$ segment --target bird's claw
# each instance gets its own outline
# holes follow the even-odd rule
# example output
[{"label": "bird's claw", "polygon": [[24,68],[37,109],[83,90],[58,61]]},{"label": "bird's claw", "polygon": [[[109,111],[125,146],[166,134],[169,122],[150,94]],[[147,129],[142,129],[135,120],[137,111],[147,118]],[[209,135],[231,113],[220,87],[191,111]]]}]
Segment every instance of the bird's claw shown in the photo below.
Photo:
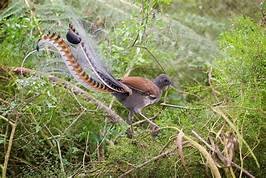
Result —
[{"label": "bird's claw", "polygon": [[160,131],[160,127],[158,125],[154,124],[155,125],[150,125],[151,135],[154,137],[158,136],[158,135]]}]

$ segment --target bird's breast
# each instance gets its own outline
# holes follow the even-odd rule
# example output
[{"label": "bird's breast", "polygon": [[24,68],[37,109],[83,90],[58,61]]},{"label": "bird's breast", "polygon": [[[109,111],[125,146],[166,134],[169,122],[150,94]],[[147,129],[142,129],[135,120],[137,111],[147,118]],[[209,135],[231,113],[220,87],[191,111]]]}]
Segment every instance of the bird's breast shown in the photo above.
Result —
[{"label": "bird's breast", "polygon": [[129,95],[121,93],[113,93],[113,94],[118,100],[120,102],[127,108],[132,111],[137,113],[141,111],[141,109],[142,109],[147,106],[156,103],[159,99],[159,97],[151,97],[148,95],[144,95],[134,90],[133,91],[131,95]]}]

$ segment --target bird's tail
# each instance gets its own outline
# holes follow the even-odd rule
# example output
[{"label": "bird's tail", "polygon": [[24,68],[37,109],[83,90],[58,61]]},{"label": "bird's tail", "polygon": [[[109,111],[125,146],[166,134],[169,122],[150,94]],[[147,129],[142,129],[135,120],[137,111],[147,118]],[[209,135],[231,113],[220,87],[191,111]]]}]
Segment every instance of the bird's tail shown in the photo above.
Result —
[{"label": "bird's tail", "polygon": [[127,93],[131,94],[131,89],[125,85],[114,78],[111,73],[107,71],[99,54],[95,51],[95,46],[90,38],[86,33],[82,25],[76,21],[73,21],[74,25],[70,24],[68,32],[66,36],[68,41],[74,45],[76,45],[75,50],[76,54],[75,54],[79,60],[84,62],[88,64],[88,66],[102,83],[115,92],[122,93]]},{"label": "bird's tail", "polygon": [[[37,50],[46,47],[55,48],[59,53],[64,62],[72,76],[78,81],[86,88],[91,88],[98,91],[116,93],[131,93],[131,89],[114,78],[100,63],[102,62],[98,55],[90,43],[84,39],[85,37],[78,32],[71,24],[69,30],[67,34],[67,40],[74,45],[74,47],[70,46],[65,40],[55,33],[44,35],[41,38],[38,42],[37,46]],[[83,66],[80,61],[86,61],[87,65],[93,72],[97,78],[91,76],[84,70]],[[83,33],[83,31],[80,32]]]},{"label": "bird's tail", "polygon": [[9,4],[9,0],[0,0],[0,10],[2,10],[6,8]]},{"label": "bird's tail", "polygon": [[[98,81],[93,78],[88,74],[85,71],[75,58],[73,54],[72,53],[70,46],[65,42],[65,40],[58,35],[54,33],[50,34],[51,33],[44,35],[43,35],[37,44],[37,50],[41,48],[47,47],[54,48],[58,51],[65,64],[70,72],[76,80],[80,82],[83,86],[87,88],[91,88],[98,91],[107,92],[114,92],[114,90],[106,85]],[[121,86],[120,90],[122,91],[123,88]]]}]

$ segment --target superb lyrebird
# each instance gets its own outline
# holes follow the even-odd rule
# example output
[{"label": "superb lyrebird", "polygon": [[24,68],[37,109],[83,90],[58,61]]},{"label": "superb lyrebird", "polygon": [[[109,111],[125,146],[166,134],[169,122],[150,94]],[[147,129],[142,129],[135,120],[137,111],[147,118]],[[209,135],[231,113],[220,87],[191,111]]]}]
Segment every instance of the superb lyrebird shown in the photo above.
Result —
[{"label": "superb lyrebird", "polygon": [[[159,127],[142,113],[142,109],[147,106],[158,102],[163,91],[168,86],[172,84],[169,78],[165,73],[158,76],[153,80],[151,80],[137,76],[128,76],[121,79],[115,79],[112,75],[102,64],[102,60],[99,54],[96,52],[95,47],[86,33],[83,27],[78,23],[74,23],[74,25],[69,25],[69,29],[66,36],[68,42],[55,33],[43,35],[38,42],[37,49],[39,49],[47,46],[52,47],[58,50],[63,60],[69,71],[77,81],[79,81],[84,87],[93,89],[102,92],[108,92],[113,94],[129,111],[127,122],[131,125],[133,114],[139,114],[149,122],[153,127],[153,131],[158,131]],[[86,61],[93,73],[94,77],[87,73],[79,61],[79,57]],[[130,133],[134,132],[132,126],[130,132]]]}]

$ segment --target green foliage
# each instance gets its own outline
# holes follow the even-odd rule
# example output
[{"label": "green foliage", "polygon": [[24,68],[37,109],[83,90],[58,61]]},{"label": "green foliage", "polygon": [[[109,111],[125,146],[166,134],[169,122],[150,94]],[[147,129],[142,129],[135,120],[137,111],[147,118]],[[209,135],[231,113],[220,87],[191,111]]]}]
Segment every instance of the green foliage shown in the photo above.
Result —
[{"label": "green foliage", "polygon": [[[1,64],[11,66],[17,66],[19,61],[20,63],[21,61],[21,56],[23,56],[28,52],[30,52],[27,50],[34,48],[34,44],[36,40],[36,37],[35,37],[38,33],[32,31],[36,26],[37,24],[30,18],[25,15],[23,16],[18,17],[10,16],[12,17],[2,19],[1,23],[0,24],[0,44],[1,52],[0,54]],[[29,49],[25,48],[25,44],[28,45]]]},{"label": "green foliage", "polygon": [[244,0],[240,1],[236,0],[214,0],[210,1],[206,0],[196,0],[198,6],[201,11],[207,13],[211,15],[218,16],[231,16],[239,13],[243,15],[247,15],[254,18],[258,16],[258,14],[256,13],[258,9],[258,3],[257,1],[257,5],[255,1]]},{"label": "green foliage", "polygon": [[[70,90],[50,83],[45,76],[34,74],[30,76],[17,76],[0,70],[0,115],[13,121],[19,116],[19,120],[12,147],[8,168],[8,177],[64,177],[73,175],[95,177],[116,177],[133,168],[137,168],[129,175],[133,177],[187,177],[189,172],[194,177],[204,177],[212,175],[206,169],[205,161],[197,150],[186,144],[183,148],[187,171],[181,164],[179,154],[175,151],[140,168],[136,167],[157,156],[162,152],[177,147],[176,138],[177,133],[166,127],[177,127],[200,144],[205,145],[190,132],[194,130],[205,139],[212,138],[222,151],[226,146],[222,137],[230,132],[237,140],[240,146],[235,150],[234,161],[240,165],[243,160],[243,167],[258,177],[265,175],[263,168],[266,157],[260,153],[265,149],[265,103],[266,99],[265,68],[266,51],[265,30],[248,17],[236,17],[231,30],[226,29],[231,22],[228,19],[229,15],[251,14],[254,10],[254,2],[248,1],[250,7],[239,13],[243,7],[249,7],[242,1],[230,1],[239,3],[238,7],[217,1],[209,2],[201,0],[178,1],[164,0],[130,2],[126,1],[111,1],[113,2],[78,0],[58,1],[40,0],[32,3],[32,8],[19,8],[20,11],[9,12],[10,16],[1,17],[0,40],[0,66],[20,66],[25,55],[34,48],[40,33],[45,33],[49,30],[64,34],[67,26],[69,16],[68,5],[81,17],[84,22],[94,24],[96,19],[101,18],[106,19],[98,43],[108,65],[112,66],[114,75],[121,77],[126,73],[151,78],[162,72],[154,58],[161,64],[177,86],[177,90],[169,89],[162,101],[180,106],[180,108],[163,107],[158,104],[144,110],[147,116],[152,116],[161,111],[155,122],[163,128],[157,137],[151,137],[147,122],[133,127],[136,134],[133,139],[126,138],[125,127],[108,123],[106,113]],[[56,56],[49,54],[31,56],[25,65],[44,72],[50,71],[58,64],[52,63]],[[127,118],[127,111],[117,101],[113,102],[111,96],[88,91],[89,94],[108,105],[123,118]],[[0,149],[5,151],[0,153],[0,164],[3,163],[10,134],[10,126],[5,120],[0,119]],[[218,169],[223,176],[239,175],[240,171],[234,168],[231,174],[224,168]],[[212,109],[219,107],[228,118],[229,122]],[[261,165],[261,169],[256,167],[255,158],[250,154],[250,147]],[[217,36],[223,32],[219,37],[220,50],[216,45]],[[217,8],[223,16],[216,14]],[[141,119],[136,117],[134,121]]]},{"label": "green foliage", "polygon": [[[238,68],[233,68],[229,66],[223,70],[224,76],[231,77],[225,80],[229,81],[238,81],[242,83],[246,83],[249,84],[254,83],[254,85],[265,85],[265,81],[266,67],[265,65],[266,61],[265,57],[266,53],[266,42],[265,33],[263,29],[257,25],[253,21],[248,18],[241,18],[235,26],[234,31],[225,33],[221,37],[221,46],[228,56],[228,58],[224,64],[230,63],[232,65],[238,66]],[[221,66],[222,69],[225,66]]]},{"label": "green foliage", "polygon": [[[233,121],[246,140],[251,143],[252,147],[256,147],[257,143],[262,143],[254,151],[258,151],[256,155],[262,164],[264,164],[265,157],[261,155],[259,150],[264,146],[265,148],[265,116],[266,76],[266,37],[265,30],[249,18],[242,18],[234,24],[234,29],[221,35],[220,40],[221,47],[226,55],[225,59],[217,61],[216,69],[214,75],[217,80],[214,81],[218,90],[222,92],[226,101],[228,110]],[[261,176],[266,173],[260,172]],[[249,166],[253,165],[250,161]]]},{"label": "green foliage", "polygon": [[260,109],[265,109],[262,104],[264,99],[263,96],[265,93],[266,59],[265,61],[266,51],[266,42],[265,33],[264,29],[259,26],[252,21],[248,18],[242,18],[235,25],[233,32],[227,32],[222,35],[220,40],[222,49],[226,54],[226,59],[218,61],[217,67],[223,70],[217,70],[217,76],[219,76],[219,84],[216,85],[220,87],[224,90],[228,89],[228,85],[230,86],[230,90],[228,92],[229,97],[238,102],[247,101],[252,103],[243,103],[243,107],[248,107]]}]

